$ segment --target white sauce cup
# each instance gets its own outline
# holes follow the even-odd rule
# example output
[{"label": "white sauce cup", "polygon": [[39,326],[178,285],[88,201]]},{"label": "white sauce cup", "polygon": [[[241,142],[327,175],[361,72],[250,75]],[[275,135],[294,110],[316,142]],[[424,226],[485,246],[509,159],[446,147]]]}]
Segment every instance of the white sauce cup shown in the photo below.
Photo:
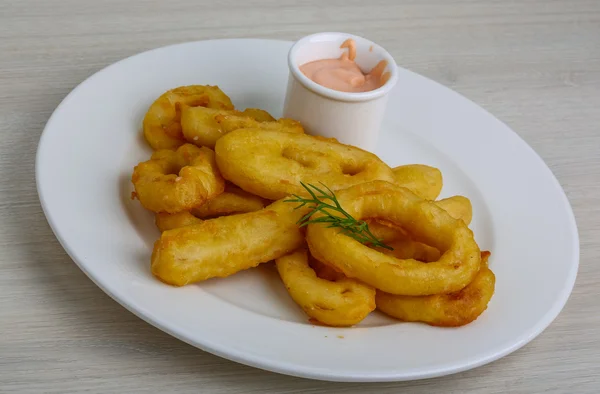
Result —
[{"label": "white sauce cup", "polygon": [[[388,95],[398,81],[398,68],[392,56],[380,46],[364,38],[346,33],[325,32],[306,36],[295,43],[289,51],[288,62],[290,73],[284,107],[284,117],[300,121],[308,134],[335,138],[340,142],[358,147],[373,152],[376,147],[380,129],[386,107]],[[341,44],[349,38],[355,39],[356,47],[356,62],[363,72],[367,73],[382,60],[387,60],[386,72],[390,73],[389,79],[380,88],[370,91],[357,93],[343,92],[324,87],[311,80],[300,71],[300,65],[317,60],[338,58],[348,49],[340,49]]]}]

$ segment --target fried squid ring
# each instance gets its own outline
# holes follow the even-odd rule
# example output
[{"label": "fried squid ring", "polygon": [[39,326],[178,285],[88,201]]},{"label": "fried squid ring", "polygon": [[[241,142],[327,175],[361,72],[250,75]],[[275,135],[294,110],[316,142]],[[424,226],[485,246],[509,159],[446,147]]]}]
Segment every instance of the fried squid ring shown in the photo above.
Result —
[{"label": "fried squid ring", "polygon": [[395,183],[400,186],[405,187],[420,197],[430,200],[435,200],[439,195],[443,186],[442,174],[440,170],[434,167],[420,164],[412,164],[410,165],[405,165],[393,168]]},{"label": "fried squid ring", "polygon": [[181,286],[215,277],[225,277],[280,257],[300,247],[304,242],[304,234],[295,222],[308,212],[308,208],[294,209],[293,205],[282,201],[278,201],[259,211],[207,220],[195,225],[164,231],[154,246],[151,262],[152,273],[163,282],[177,286]]},{"label": "fried squid ring", "polygon": [[201,107],[183,107],[181,117],[181,123],[183,134],[186,140],[199,146],[206,146],[214,149],[216,141],[224,135],[237,129],[246,128],[255,128],[296,133],[303,133],[304,131],[299,122],[288,119],[272,120],[263,121],[258,119],[267,119],[267,116],[273,119],[269,114],[261,110],[255,109],[248,109],[242,112],[213,109]]},{"label": "fried squid ring", "polygon": [[179,87],[168,91],[161,95],[150,107],[143,121],[143,129],[145,138],[151,147],[156,150],[163,149],[174,149],[185,143],[185,141],[180,122],[182,105],[194,107],[198,106],[218,109],[233,110],[234,107],[229,97],[216,86],[191,85]]},{"label": "fried squid ring", "polygon": [[[469,199],[465,197],[456,195],[442,200],[435,201],[436,204],[450,214],[451,217],[463,220],[468,226],[471,222],[472,218],[472,207]],[[377,239],[387,242],[402,239],[406,239],[408,236],[407,232],[392,223],[387,222],[385,219],[378,220],[368,219],[367,222],[371,231]]]},{"label": "fried squid ring", "polygon": [[357,184],[379,179],[394,182],[392,170],[376,156],[361,149],[304,134],[283,133],[274,131],[251,129],[240,129],[227,134],[218,140],[215,149],[218,164],[224,177],[250,193],[272,200],[283,198],[292,194],[305,195],[307,191],[301,186],[301,182],[318,185],[322,182],[334,191]]},{"label": "fried squid ring", "polygon": [[[412,240],[407,232],[401,228],[384,220],[377,220],[369,219],[367,221],[370,230],[376,238],[392,247],[391,251],[384,248],[374,248],[385,254],[401,259],[412,258],[416,260],[427,262],[438,260],[440,256],[440,252],[435,248],[426,244]],[[435,204],[444,209],[454,218],[463,220],[467,225],[471,222],[472,214],[471,202],[466,197],[460,196],[454,196],[446,199],[435,201]]]},{"label": "fried squid ring", "polygon": [[[471,231],[462,220],[456,220],[434,203],[423,199],[406,189],[387,182],[375,181],[358,185],[337,192],[337,199],[343,210],[358,220],[370,218],[382,218],[409,232],[412,239],[434,247],[443,253],[437,261],[426,263],[411,259],[399,259],[385,255],[364,245],[342,233],[340,228],[327,226],[321,223],[312,223],[307,226],[307,241],[311,252],[315,258],[343,272],[347,277],[356,278],[378,289],[392,294],[417,296],[459,291],[472,281],[480,267],[480,251]],[[314,220],[321,217],[322,213],[318,212],[313,215]]]},{"label": "fried squid ring", "polygon": [[222,216],[242,213],[253,212],[262,209],[267,205],[267,201],[244,191],[238,188],[234,185],[228,183],[225,187],[225,191],[221,194],[209,200],[200,206],[188,211],[184,211],[172,214],[166,213],[156,213],[155,222],[160,231],[164,231],[180,227],[201,223],[203,219],[207,219]]},{"label": "fried squid ring", "polygon": [[[390,242],[386,242],[387,245],[393,247],[393,250],[386,249],[381,247],[375,247],[374,249],[384,254],[400,259],[413,259],[425,262],[430,262],[439,259],[440,253],[437,249],[421,243],[407,239],[398,239]],[[319,278],[335,281],[341,278],[345,278],[344,274],[336,269],[317,260],[311,255],[309,255],[309,263],[316,273]]]},{"label": "fried squid ring", "polygon": [[161,150],[154,152],[150,160],[138,164],[134,169],[132,180],[139,201],[145,208],[154,212],[162,212],[175,213],[193,208],[222,193],[226,184],[216,167],[214,152],[207,148],[199,148],[190,144],[185,144],[175,151],[169,150]]},{"label": "fried squid ring", "polygon": [[[424,262],[430,262],[438,260],[441,254],[437,249],[428,245],[409,239],[405,235],[390,227],[384,225],[380,225],[372,229],[374,221],[368,221],[369,227],[374,235],[380,240],[394,249],[390,250],[382,247],[373,247],[373,249],[390,256],[400,259],[412,259]],[[346,276],[343,273],[332,267],[325,264],[311,256],[310,264],[317,274],[318,277],[329,280],[335,280]],[[381,229],[386,229],[390,231],[377,232]]]},{"label": "fried squid ring", "polygon": [[421,322],[435,326],[454,327],[466,325],[477,319],[486,309],[495,291],[495,275],[487,266],[488,252],[482,252],[482,266],[472,282],[458,292],[449,294],[440,294],[416,297],[393,295],[379,291],[377,291],[376,302],[377,308],[386,314],[400,320],[410,322]]},{"label": "fried squid ring", "polygon": [[318,277],[308,263],[308,258],[306,249],[301,249],[276,259],[276,267],[283,282],[291,297],[304,311],[310,317],[324,324],[331,326],[351,326],[360,322],[371,312],[375,309],[375,289],[356,280],[344,278],[334,281],[325,280]]}]

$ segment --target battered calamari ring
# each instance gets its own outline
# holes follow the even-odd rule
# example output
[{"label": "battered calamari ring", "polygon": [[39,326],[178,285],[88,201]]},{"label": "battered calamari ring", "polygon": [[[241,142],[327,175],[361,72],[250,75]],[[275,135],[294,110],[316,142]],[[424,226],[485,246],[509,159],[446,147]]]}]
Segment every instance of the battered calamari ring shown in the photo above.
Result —
[{"label": "battered calamari ring", "polygon": [[[425,262],[431,262],[439,259],[440,253],[437,249],[421,243],[407,239],[397,239],[390,242],[386,241],[386,245],[393,247],[393,250],[386,249],[381,247],[375,247],[374,249],[387,255],[395,257],[399,259],[413,259]],[[311,255],[309,255],[309,263],[316,273],[319,278],[326,279],[332,281],[338,280],[346,277],[343,273],[317,260]]]},{"label": "battered calamari ring", "polygon": [[161,150],[154,152],[150,160],[138,164],[134,169],[132,179],[138,199],[145,208],[154,212],[163,212],[174,213],[190,209],[222,193],[224,189],[225,183],[216,166],[214,152],[207,148],[199,148],[190,144],[185,144],[175,151],[169,150]]},{"label": "battered calamari ring", "polygon": [[154,246],[151,263],[152,273],[163,282],[177,286],[181,286],[215,277],[225,277],[280,257],[300,247],[304,242],[304,234],[296,223],[310,208],[294,209],[294,205],[282,201],[278,201],[259,211],[207,220],[195,225],[164,231]]},{"label": "battered calamari ring", "polygon": [[249,192],[271,200],[276,200],[293,194],[306,195],[306,190],[301,186],[301,182],[317,185],[321,182],[333,190],[339,190],[353,185],[375,180],[394,181],[392,170],[376,156],[358,148],[303,134],[284,133],[257,129],[238,129],[224,136],[217,141],[215,149],[218,165],[224,177]]},{"label": "battered calamari ring", "polygon": [[196,145],[214,148],[216,141],[224,135],[237,129],[246,128],[255,128],[296,133],[303,133],[304,131],[299,122],[287,119],[261,121],[260,119],[272,118],[269,114],[261,110],[255,109],[248,109],[243,112],[222,110],[199,107],[182,107],[181,123],[183,134],[186,140]]},{"label": "battered calamari ring", "polygon": [[[413,259],[399,259],[385,255],[343,234],[340,228],[328,227],[320,222],[307,225],[307,239],[310,250],[315,258],[343,272],[347,277],[356,278],[376,288],[389,293],[401,295],[426,295],[459,291],[472,281],[480,267],[480,251],[471,231],[462,220],[456,220],[434,203],[423,199],[406,189],[387,182],[375,181],[358,185],[337,192],[337,198],[343,210],[358,220],[370,218],[383,218],[409,232],[412,239],[434,247],[443,252],[439,260],[427,264]],[[314,220],[323,214],[315,213]]]},{"label": "battered calamari ring", "polygon": [[481,252],[482,266],[472,282],[460,291],[450,294],[440,294],[416,297],[392,295],[377,290],[376,303],[378,309],[387,314],[402,321],[415,322],[422,322],[435,326],[455,327],[465,325],[477,319],[485,310],[494,293],[495,287],[495,275],[487,266],[488,252]]},{"label": "battered calamari ring", "polygon": [[[402,239],[386,243],[394,249],[390,250],[376,246],[374,249],[384,254],[401,259],[413,259],[425,262],[430,262],[439,259],[440,253],[437,249],[421,243],[405,239]],[[341,272],[315,259],[309,255],[309,264],[319,278],[325,279],[331,281],[339,280],[347,277]]]},{"label": "battered calamari ring", "polygon": [[225,185],[225,191],[221,194],[209,200],[200,206],[193,209],[172,214],[166,213],[157,213],[155,219],[156,224],[160,231],[164,231],[180,227],[201,223],[203,219],[207,219],[221,216],[258,211],[263,208],[268,204],[265,200],[244,191],[229,183]]},{"label": "battered calamari ring", "polygon": [[375,289],[356,280],[344,278],[334,281],[325,280],[318,277],[308,263],[308,258],[306,249],[301,249],[292,253],[276,259],[276,266],[282,280],[291,297],[304,311],[310,317],[324,324],[332,326],[351,326],[360,322],[371,312],[375,309]]},{"label": "battered calamari ring", "polygon": [[[387,244],[393,248],[391,251],[384,248],[374,248],[385,254],[401,259],[412,258],[416,260],[427,262],[438,260],[440,256],[440,252],[435,248],[426,244],[412,240],[407,232],[401,228],[384,220],[375,220],[369,219],[367,221],[370,230],[376,238]],[[471,202],[465,197],[461,196],[454,196],[446,199],[435,201],[435,204],[444,209],[454,218],[463,220],[468,226],[471,221],[472,215]]]},{"label": "battered calamari ring", "polygon": [[439,195],[443,186],[443,181],[441,171],[434,167],[418,164],[412,164],[410,165],[405,165],[393,168],[395,183],[400,186],[405,187],[420,197],[430,200],[435,200]]},{"label": "battered calamari ring", "polygon": [[191,85],[179,87],[168,91],[161,95],[150,107],[143,121],[144,136],[151,147],[156,150],[163,149],[174,149],[185,143],[180,122],[180,106],[184,105],[193,107],[198,106],[218,109],[233,110],[234,107],[229,97],[216,86]]}]

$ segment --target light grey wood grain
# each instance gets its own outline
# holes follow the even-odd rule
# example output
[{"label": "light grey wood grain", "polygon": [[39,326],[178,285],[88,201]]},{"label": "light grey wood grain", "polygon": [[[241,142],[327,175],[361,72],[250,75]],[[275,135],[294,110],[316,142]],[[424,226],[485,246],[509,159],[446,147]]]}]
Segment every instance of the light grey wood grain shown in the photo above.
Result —
[{"label": "light grey wood grain", "polygon": [[[517,1],[429,0],[331,1],[213,1],[103,0],[89,1],[1,0],[0,12],[0,392],[112,392],[321,393],[325,392],[496,393],[592,393],[600,390],[600,175],[600,1],[530,0]],[[398,63],[454,89],[483,106],[518,132],[545,160],[563,185],[575,211],[581,236],[581,264],[576,286],[564,311],[546,331],[523,349],[495,363],[458,375],[416,382],[359,385],[317,382],[278,375],[239,365],[199,351],[165,334],[130,314],[96,287],[65,254],[46,223],[35,191],[34,158],[39,136],[48,117],[63,97],[85,78],[114,61],[151,48],[184,41],[226,37],[265,37],[295,40],[306,33],[336,29],[366,36],[389,48]]]}]

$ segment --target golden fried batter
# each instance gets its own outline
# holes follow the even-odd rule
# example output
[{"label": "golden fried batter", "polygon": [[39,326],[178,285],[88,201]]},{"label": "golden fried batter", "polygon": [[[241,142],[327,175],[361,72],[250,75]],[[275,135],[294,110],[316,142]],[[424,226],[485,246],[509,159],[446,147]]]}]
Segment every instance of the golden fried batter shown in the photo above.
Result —
[{"label": "golden fried batter", "polygon": [[395,183],[400,186],[407,188],[420,197],[429,200],[435,200],[439,195],[443,186],[443,181],[441,171],[435,167],[419,164],[412,164],[410,165],[404,165],[393,168]]},{"label": "golden fried batter", "polygon": [[[439,260],[427,263],[411,259],[399,259],[383,254],[364,245],[342,233],[340,228],[330,227],[321,223],[309,224],[307,230],[307,241],[311,252],[315,258],[343,272],[347,277],[356,278],[376,288],[389,293],[403,295],[426,295],[459,291],[472,281],[480,267],[480,251],[471,231],[462,220],[455,219],[433,202],[422,199],[407,189],[384,181],[373,181],[348,188],[337,193],[337,199],[343,210],[358,220],[369,218],[382,218],[408,231],[414,240],[438,249],[442,254]],[[312,216],[316,219],[322,216],[320,212]]]},{"label": "golden fried batter", "polygon": [[[199,107],[186,107],[182,108],[181,123],[183,134],[186,140],[198,146],[206,146],[214,149],[217,140],[226,134],[238,129],[245,128],[263,129],[295,133],[303,133],[304,131],[299,122],[288,119],[282,119],[275,121],[269,114],[264,111],[255,109],[247,109],[243,112],[214,109]],[[269,118],[274,120],[260,120]]]},{"label": "golden fried batter", "polygon": [[387,314],[400,320],[412,322],[423,322],[431,325],[452,327],[465,325],[477,319],[485,310],[494,293],[495,287],[495,275],[487,266],[487,260],[490,252],[482,252],[482,266],[472,282],[458,292],[449,294],[440,294],[424,296],[400,296],[377,291],[376,301],[378,309]]},{"label": "golden fried batter", "polygon": [[295,222],[308,212],[307,208],[295,210],[291,204],[282,201],[278,201],[259,211],[223,217],[204,221],[198,224],[164,231],[154,246],[151,263],[152,274],[164,282],[172,285],[181,286],[215,277],[225,277],[280,257],[300,247],[304,242],[304,234]]},{"label": "golden fried batter", "polygon": [[438,206],[446,211],[454,218],[463,220],[464,223],[468,225],[472,222],[472,206],[470,200],[463,196],[457,195],[448,198],[439,200],[435,202]]},{"label": "golden fried batter", "polygon": [[301,182],[317,185],[324,184],[335,191],[353,185],[375,180],[394,181],[392,170],[376,156],[358,148],[304,134],[299,134],[253,129],[239,129],[224,136],[217,141],[215,148],[218,165],[224,177],[249,192],[271,200],[276,200],[293,194],[306,195],[306,190],[301,186]]},{"label": "golden fried batter", "polygon": [[224,191],[225,183],[216,166],[214,152],[207,148],[199,148],[190,144],[184,144],[175,151],[165,149],[154,152],[150,160],[138,164],[134,169],[132,180],[137,197],[142,205],[149,211],[173,213],[189,210],[218,195]]},{"label": "golden fried batter", "polygon": [[226,110],[233,110],[234,106],[228,96],[215,86],[192,85],[179,87],[168,91],[161,95],[150,107],[144,118],[143,123],[144,136],[151,147],[156,150],[163,149],[174,149],[185,143],[180,121],[181,115],[181,105],[194,107],[198,106]]},{"label": "golden fried batter", "polygon": [[343,278],[333,281],[328,280],[318,277],[308,263],[307,250],[303,248],[292,253],[276,259],[276,266],[282,280],[291,297],[305,312],[309,316],[324,324],[332,326],[352,326],[363,320],[369,313],[375,309],[375,290],[371,287],[353,279]]},{"label": "golden fried batter", "polygon": [[235,214],[257,211],[264,208],[267,204],[267,201],[259,197],[246,192],[227,182],[223,193],[207,201],[198,207],[196,207],[189,211],[184,211],[172,214],[166,213],[157,213],[155,219],[156,224],[160,231],[164,231],[180,227],[201,223],[202,219],[206,219]]}]

